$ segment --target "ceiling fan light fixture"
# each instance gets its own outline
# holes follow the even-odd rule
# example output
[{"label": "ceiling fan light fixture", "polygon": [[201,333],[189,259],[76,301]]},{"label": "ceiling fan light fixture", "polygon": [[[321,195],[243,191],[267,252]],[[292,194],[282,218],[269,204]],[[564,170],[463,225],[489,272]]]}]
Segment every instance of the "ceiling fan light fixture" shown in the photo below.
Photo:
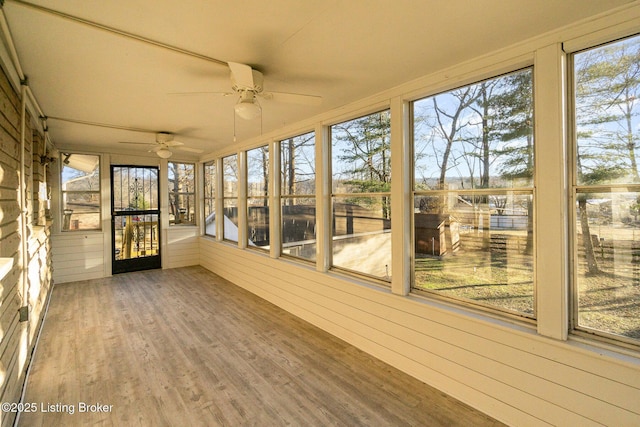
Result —
[{"label": "ceiling fan light fixture", "polygon": [[156,154],[161,158],[166,159],[172,156],[173,153],[168,149],[164,147],[156,151]]},{"label": "ceiling fan light fixture", "polygon": [[246,92],[242,94],[239,100],[234,107],[235,113],[240,117],[245,120],[249,120],[253,119],[257,117],[261,114],[261,108],[254,96],[251,92]]}]

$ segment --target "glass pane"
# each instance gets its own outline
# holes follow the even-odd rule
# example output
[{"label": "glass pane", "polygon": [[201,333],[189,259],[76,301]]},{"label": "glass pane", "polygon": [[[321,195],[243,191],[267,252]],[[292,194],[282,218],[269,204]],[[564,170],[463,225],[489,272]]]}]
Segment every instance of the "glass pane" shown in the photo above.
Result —
[{"label": "glass pane", "polygon": [[316,258],[316,213],[315,198],[306,198],[296,197],[294,198],[283,198],[281,202],[282,216],[282,253],[288,255],[303,258],[314,262]]},{"label": "glass pane", "polygon": [[269,167],[269,155],[268,146],[264,146],[253,150],[247,151],[247,193],[248,197],[268,197]]},{"label": "glass pane", "polygon": [[99,156],[95,155],[83,155],[79,154],[61,153],[62,163],[62,191],[100,191],[99,160]]},{"label": "glass pane", "polygon": [[331,126],[332,162],[332,192],[338,194],[355,193],[390,192],[391,173],[390,152],[390,111],[386,110],[381,112]]},{"label": "glass pane", "polygon": [[195,224],[195,194],[186,194],[170,193],[169,220],[169,224],[174,224],[191,225]]},{"label": "glass pane", "polygon": [[311,132],[303,135],[281,141],[281,195],[311,195],[315,194],[315,133]]},{"label": "glass pane", "polygon": [[532,68],[520,71],[413,102],[414,174],[414,190],[533,187],[533,99]]},{"label": "glass pane", "polygon": [[215,208],[215,199],[205,199],[205,235],[216,236]]},{"label": "glass pane", "polygon": [[215,198],[216,173],[216,167],[215,163],[205,163],[204,166],[204,198]]},{"label": "glass pane", "polygon": [[223,239],[238,242],[238,218],[237,199],[224,199],[223,226]]},{"label": "glass pane", "polygon": [[158,214],[147,214],[145,215],[118,215],[114,216],[115,256],[115,260],[120,260],[145,257],[154,256],[159,254],[158,229]]},{"label": "glass pane", "polygon": [[640,182],[637,159],[640,154],[640,84],[639,69],[640,47],[640,36],[575,54],[574,59],[575,103],[577,151],[577,185],[585,185]]},{"label": "glass pane", "polygon": [[237,155],[234,155],[223,158],[223,197],[238,197],[238,168]]},{"label": "glass pane", "polygon": [[195,224],[195,164],[168,162],[168,178],[169,200],[169,224],[188,224],[190,225]]},{"label": "glass pane", "polygon": [[366,274],[385,280],[391,280],[391,234],[390,211],[390,199],[389,195],[370,197],[333,197],[333,265],[339,267]]},{"label": "glass pane", "polygon": [[157,199],[158,189],[157,185],[158,181],[158,173],[157,169],[149,168],[142,168],[123,166],[121,167],[115,166],[112,168],[114,211],[141,210],[155,210],[159,208]]},{"label": "glass pane", "polygon": [[62,153],[61,157],[62,163],[61,180],[63,219],[62,230],[93,230],[101,228],[100,217],[100,189],[99,156]]},{"label": "glass pane", "polygon": [[640,259],[640,192],[630,192],[616,193],[603,192],[601,193],[578,193],[576,205],[577,266],[578,308],[578,325],[584,327],[640,340]]},{"label": "glass pane", "polygon": [[69,210],[63,210],[63,220],[62,229],[63,231],[74,230],[96,230],[101,228],[100,221],[100,212],[86,213],[81,213]]},{"label": "glass pane", "polygon": [[100,192],[65,192],[63,195],[63,209],[67,210],[71,209],[74,212],[100,212]]},{"label": "glass pane", "polygon": [[248,245],[268,249],[270,244],[269,235],[269,213],[268,198],[249,198],[247,201],[248,206],[247,217],[247,231]]},{"label": "glass pane", "polygon": [[534,304],[532,210],[533,200],[532,195],[500,194],[471,196],[450,192],[441,195],[415,196],[414,231],[414,285],[415,289],[433,292],[443,295],[534,316]]}]

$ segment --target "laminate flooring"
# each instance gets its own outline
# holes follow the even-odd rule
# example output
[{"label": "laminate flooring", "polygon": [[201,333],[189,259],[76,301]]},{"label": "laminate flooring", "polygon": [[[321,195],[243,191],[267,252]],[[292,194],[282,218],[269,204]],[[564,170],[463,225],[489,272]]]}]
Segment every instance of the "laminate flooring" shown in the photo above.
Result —
[{"label": "laminate flooring", "polygon": [[24,402],[36,410],[20,414],[19,426],[285,426],[496,426],[500,423],[227,281],[201,267],[187,267],[170,270],[155,270],[117,275],[109,278],[56,285],[29,376]]}]

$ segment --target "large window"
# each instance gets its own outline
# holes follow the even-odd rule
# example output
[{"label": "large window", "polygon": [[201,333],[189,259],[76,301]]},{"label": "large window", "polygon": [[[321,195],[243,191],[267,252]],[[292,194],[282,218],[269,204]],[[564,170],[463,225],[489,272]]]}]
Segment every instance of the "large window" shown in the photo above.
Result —
[{"label": "large window", "polygon": [[99,156],[73,153],[61,153],[61,189],[63,216],[62,231],[77,230],[101,230],[100,213],[100,187]]},{"label": "large window", "polygon": [[216,163],[214,162],[204,163],[203,169],[204,175],[204,211],[205,235],[216,236],[215,208],[216,174]]},{"label": "large window", "polygon": [[316,260],[316,235],[315,174],[315,134],[311,132],[306,134],[286,139],[280,142],[281,162],[281,213],[282,253],[288,255],[312,261]]},{"label": "large window", "polygon": [[169,200],[169,225],[175,225],[179,224],[186,225],[195,225],[195,176],[194,178],[195,165],[187,163],[168,162],[168,178]]},{"label": "large window", "polygon": [[533,112],[532,69],[528,68],[506,75],[419,100],[413,103],[414,177],[414,270],[413,289],[516,313],[529,317],[535,317],[533,250]]},{"label": "large window", "polygon": [[269,231],[269,153],[268,146],[261,147],[247,151],[247,237],[249,246],[268,249],[270,244]]},{"label": "large window", "polygon": [[239,177],[238,172],[238,156],[236,154],[223,158],[223,219],[223,236],[225,240],[238,242],[238,181]]},{"label": "large window", "polygon": [[577,53],[573,57],[573,71],[575,108],[574,193],[574,253],[575,299],[574,328],[637,341],[640,337],[640,195],[640,176],[638,162],[640,155],[640,37],[638,36]]},{"label": "large window", "polygon": [[391,280],[391,238],[390,185],[391,181],[390,158],[390,112],[386,110],[380,112],[331,126],[332,162],[332,261],[333,266],[372,276],[384,280]]}]

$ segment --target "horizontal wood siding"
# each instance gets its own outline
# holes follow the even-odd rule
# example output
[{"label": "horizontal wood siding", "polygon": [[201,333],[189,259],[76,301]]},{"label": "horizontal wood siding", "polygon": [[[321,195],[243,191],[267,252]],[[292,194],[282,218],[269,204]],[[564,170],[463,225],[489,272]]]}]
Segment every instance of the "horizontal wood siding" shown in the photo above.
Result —
[{"label": "horizontal wood siding", "polygon": [[35,340],[39,325],[43,318],[45,308],[48,297],[51,290],[52,278],[52,269],[51,248],[50,231],[51,223],[44,227],[34,227],[34,231],[29,241],[29,255],[30,259],[29,264],[28,280],[29,288],[29,304],[31,308],[31,313],[29,319],[29,342]]},{"label": "horizontal wood siding", "polygon": [[199,263],[199,240],[198,236],[199,232],[198,228],[194,227],[190,227],[172,226],[167,229],[166,237],[167,239],[165,259],[164,264],[164,268],[175,268],[196,265]]},{"label": "horizontal wood siding", "polygon": [[640,367],[637,360],[608,354],[604,351],[570,342],[560,342],[538,336],[533,329],[500,321],[414,296],[402,297],[391,294],[388,289],[368,285],[334,274],[317,273],[314,268],[283,260],[279,260],[202,237],[200,241],[201,265],[227,279],[431,385],[465,402],[506,423],[516,425],[608,425],[614,420],[616,425],[640,425]]},{"label": "horizontal wood siding", "polygon": [[53,273],[53,277],[56,283],[62,283],[104,277],[105,264],[104,241],[104,233],[85,233],[70,232],[52,236],[52,252],[54,269]]},{"label": "horizontal wood siding", "polygon": [[[35,140],[39,152],[43,146],[43,137],[35,130],[31,115],[25,112],[24,157],[24,187],[20,175],[22,153],[21,148],[22,110],[20,98],[3,71],[0,74],[0,257],[13,259],[11,268],[2,278],[0,286],[0,402],[17,403],[20,397],[27,367],[30,360],[38,328],[43,318],[44,310],[51,286],[51,265],[49,231],[50,224],[46,224],[44,217],[39,215],[40,203],[37,207],[34,202],[34,189],[44,182],[43,168],[33,148]],[[4,427],[14,424],[15,412],[0,412],[0,425]],[[28,310],[28,320],[20,321],[20,308]],[[25,196],[25,206],[21,210],[21,191]],[[32,224],[36,218],[42,223],[38,228]],[[26,257],[22,254],[26,245]]]}]

